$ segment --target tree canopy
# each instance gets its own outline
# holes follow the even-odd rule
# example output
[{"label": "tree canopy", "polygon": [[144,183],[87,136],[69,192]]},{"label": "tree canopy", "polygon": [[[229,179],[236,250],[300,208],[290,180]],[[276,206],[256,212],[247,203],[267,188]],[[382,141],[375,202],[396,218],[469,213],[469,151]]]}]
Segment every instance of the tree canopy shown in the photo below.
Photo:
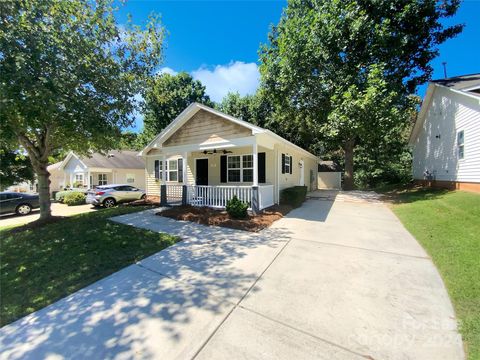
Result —
[{"label": "tree canopy", "polygon": [[219,110],[227,114],[251,123],[263,127],[268,126],[269,114],[271,108],[263,95],[263,93],[259,91],[251,95],[242,96],[238,93],[228,93],[217,106]]},{"label": "tree canopy", "polygon": [[200,81],[192,79],[192,76],[185,72],[181,72],[175,75],[166,73],[160,74],[149,80],[144,91],[144,129],[140,137],[144,145],[150,141],[178,116],[187,106],[194,102],[202,103],[208,106],[214,106],[205,91],[205,87]]},{"label": "tree canopy", "polygon": [[0,148],[0,192],[12,185],[27,181],[34,181],[34,173],[28,157],[17,150],[11,150],[4,148]]},{"label": "tree canopy", "polygon": [[67,149],[82,153],[88,150],[105,150],[114,147],[123,128],[133,124],[134,98],[144,86],[148,76],[154,73],[162,59],[163,40],[165,32],[157,16],[151,15],[143,30],[129,22],[121,27],[116,24],[113,0],[101,0],[93,2],[86,0],[21,0],[0,2],[0,93],[1,97],[0,118],[1,122],[0,139],[2,145],[12,148],[23,147],[27,152],[39,182],[41,220],[50,217],[48,157],[58,149]]},{"label": "tree canopy", "polygon": [[359,143],[367,143],[370,136],[382,136],[396,128],[401,134],[409,124],[409,117],[403,115],[411,110],[412,100],[408,95],[432,76],[430,61],[438,55],[438,45],[462,31],[462,25],[444,26],[440,20],[454,15],[460,5],[458,0],[428,1],[406,0],[399,1],[381,0],[373,2],[357,0],[290,0],[278,25],[272,28],[269,38],[269,44],[262,47],[260,52],[262,84],[264,90],[275,109],[273,117],[283,131],[282,135],[316,152],[327,149],[334,150],[341,148],[344,154],[346,188],[353,187],[354,150]]}]

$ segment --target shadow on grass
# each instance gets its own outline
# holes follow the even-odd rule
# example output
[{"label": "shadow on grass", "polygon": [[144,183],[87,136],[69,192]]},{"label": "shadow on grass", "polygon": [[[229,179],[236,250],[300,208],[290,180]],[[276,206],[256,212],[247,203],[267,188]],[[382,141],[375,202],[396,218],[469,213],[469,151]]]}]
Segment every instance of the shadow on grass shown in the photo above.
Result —
[{"label": "shadow on grass", "polygon": [[394,204],[411,203],[419,201],[431,200],[438,199],[453,191],[446,189],[438,189],[425,187],[413,186],[404,186],[406,187],[399,188],[385,192],[383,194],[386,201]]}]

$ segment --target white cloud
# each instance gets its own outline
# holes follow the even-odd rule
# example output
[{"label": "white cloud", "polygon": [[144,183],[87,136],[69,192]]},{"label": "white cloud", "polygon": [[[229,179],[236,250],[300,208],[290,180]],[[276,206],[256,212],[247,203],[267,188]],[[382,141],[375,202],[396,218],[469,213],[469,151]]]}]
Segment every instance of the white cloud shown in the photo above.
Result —
[{"label": "white cloud", "polygon": [[171,75],[175,75],[179,73],[171,68],[167,67],[164,67],[162,68],[158,71],[158,74],[162,74],[166,73]]},{"label": "white cloud", "polygon": [[245,63],[238,60],[227,65],[216,65],[213,70],[203,67],[191,72],[193,78],[201,81],[206,87],[206,91],[212,100],[218,102],[229,92],[237,92],[241,95],[253,94],[256,90],[258,86],[260,76],[257,64],[255,63]]}]

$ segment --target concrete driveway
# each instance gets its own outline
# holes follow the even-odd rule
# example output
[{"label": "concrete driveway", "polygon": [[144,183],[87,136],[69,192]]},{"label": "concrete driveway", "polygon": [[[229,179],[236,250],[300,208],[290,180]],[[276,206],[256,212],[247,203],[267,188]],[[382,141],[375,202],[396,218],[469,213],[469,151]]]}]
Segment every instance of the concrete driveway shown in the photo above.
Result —
[{"label": "concrete driveway", "polygon": [[[82,213],[94,211],[96,210],[93,206],[89,204],[74,206],[68,206],[64,204],[58,203],[52,203],[51,206],[52,214],[55,216],[69,216],[76,215]],[[8,226],[17,225],[21,225],[26,224],[32,222],[36,220],[40,217],[40,210],[35,208],[30,215],[23,216],[19,216],[15,214],[1,215],[0,218],[0,228]]]},{"label": "concrete driveway", "polygon": [[226,359],[463,359],[464,355],[452,307],[440,277],[428,256],[385,205],[368,194],[315,193],[313,198],[265,231],[255,234],[176,221],[156,216],[150,211],[119,216],[116,221],[141,227],[181,235],[183,241],[16,322],[0,329],[1,358],[73,358]]}]

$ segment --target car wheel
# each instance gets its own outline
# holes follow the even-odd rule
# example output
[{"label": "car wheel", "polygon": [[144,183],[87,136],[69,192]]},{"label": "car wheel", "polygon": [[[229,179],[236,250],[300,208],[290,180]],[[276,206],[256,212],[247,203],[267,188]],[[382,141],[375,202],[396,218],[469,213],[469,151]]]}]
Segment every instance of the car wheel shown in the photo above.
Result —
[{"label": "car wheel", "polygon": [[147,195],[143,194],[140,199],[143,200],[147,199],[146,198],[146,196]]},{"label": "car wheel", "polygon": [[115,206],[116,204],[116,203],[115,199],[111,198],[108,198],[103,201],[103,204],[105,208],[110,208]]},{"label": "car wheel", "polygon": [[17,207],[15,212],[19,215],[23,215],[21,216],[28,215],[32,210],[32,206],[29,204],[21,204],[18,206]]}]

